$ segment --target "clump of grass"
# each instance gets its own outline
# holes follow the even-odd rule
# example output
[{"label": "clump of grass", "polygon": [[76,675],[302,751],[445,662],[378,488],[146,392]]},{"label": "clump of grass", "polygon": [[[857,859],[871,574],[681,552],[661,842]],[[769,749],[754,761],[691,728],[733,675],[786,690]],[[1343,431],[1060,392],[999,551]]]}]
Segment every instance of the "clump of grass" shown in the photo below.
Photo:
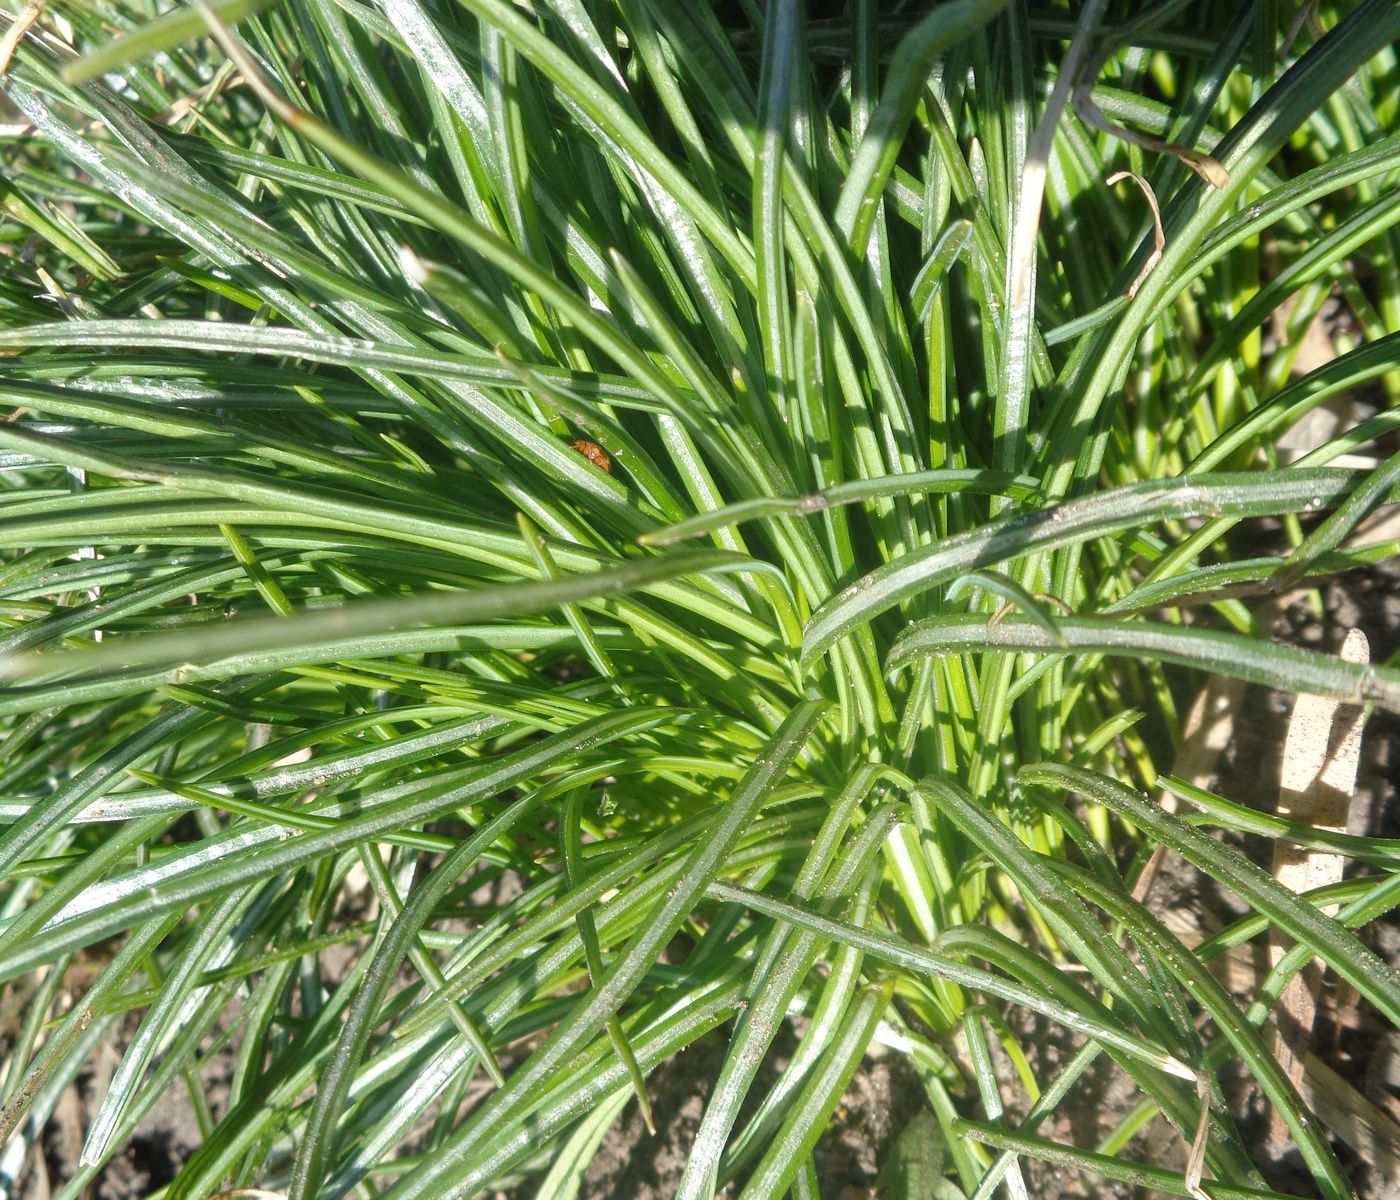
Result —
[{"label": "clump of grass", "polygon": [[[29,1002],[8,1033],[3,1169],[17,1175],[64,1091],[103,1043],[122,1051],[60,1200],[81,1196],[164,1091],[185,1087],[204,1141],[162,1196],[198,1200],[228,1188],[434,1200],[514,1186],[572,1197],[604,1137],[661,1062],[717,1029],[728,1041],[677,1196],[816,1197],[821,1134],[865,1052],[877,1042],[910,1059],[947,1150],[941,1195],[1022,1194],[1025,1155],[1181,1193],[1268,1187],[1215,1080],[1229,1062],[1257,1081],[1324,1197],[1351,1193],[1332,1145],[1270,1053],[1266,1002],[1243,1010],[1204,967],[1210,954],[1275,927],[1298,942],[1262,995],[1316,954],[1390,1025],[1400,1025],[1400,980],[1355,934],[1394,903],[1393,846],[1349,841],[1361,870],[1324,894],[1298,897],[1207,832],[1238,810],[1207,800],[1203,828],[1143,799],[1170,767],[1182,693],[1211,673],[1400,711],[1400,673],[1274,642],[1256,615],[1262,597],[1395,554],[1355,530],[1396,492],[1396,459],[1366,469],[1400,421],[1395,5],[1321,7],[1294,41],[1280,5],[1061,6],[960,0],[919,15],[858,0],[830,18],[798,5],[365,0],[201,4],[172,13],[128,1],[49,8],[19,41],[6,80],[0,524],[1,978]],[[1258,913],[1197,951],[1184,947],[1132,890],[1153,847],[1173,848]],[[1096,1153],[1047,1140],[1044,1124],[1101,1056],[1130,1075],[1142,1101]],[[1275,443],[1314,406],[1363,386],[1383,400],[1376,412],[1284,467]],[[1265,352],[1265,323],[1284,305],[1296,334],[1335,296],[1349,317],[1333,359],[1294,379],[1288,340]],[[1162,1119],[1194,1148],[1184,1171],[1118,1154],[1145,1122]],[[1015,1011],[1083,1047],[1058,1072],[1044,1073]],[[765,1093],[757,1071],[789,1013],[806,1016],[796,1056]],[[210,1111],[200,1069],[232,1055],[227,1109]],[[998,1077],[991,1042],[1020,1076]],[[340,972],[326,949],[359,948]]]}]

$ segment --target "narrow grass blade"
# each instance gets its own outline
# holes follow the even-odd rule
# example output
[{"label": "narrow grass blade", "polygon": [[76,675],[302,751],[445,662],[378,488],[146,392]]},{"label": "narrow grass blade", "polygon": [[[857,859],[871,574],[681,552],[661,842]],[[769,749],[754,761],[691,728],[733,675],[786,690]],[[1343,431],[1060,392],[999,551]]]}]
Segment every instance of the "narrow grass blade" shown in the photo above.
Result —
[{"label": "narrow grass blade", "polygon": [[1109,807],[1223,882],[1349,982],[1393,1021],[1400,1020],[1400,975],[1335,922],[1281,886],[1272,877],[1237,852],[1153,805],[1137,791],[1096,773],[1064,764],[1044,764],[1023,768],[1019,778],[1024,785],[1075,791]]}]

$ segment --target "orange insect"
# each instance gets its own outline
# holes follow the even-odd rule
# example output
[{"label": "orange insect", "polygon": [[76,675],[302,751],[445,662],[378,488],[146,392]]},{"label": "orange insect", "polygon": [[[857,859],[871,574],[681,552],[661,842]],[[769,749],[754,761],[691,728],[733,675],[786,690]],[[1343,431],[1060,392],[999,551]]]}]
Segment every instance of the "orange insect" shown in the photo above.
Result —
[{"label": "orange insect", "polygon": [[605,472],[611,473],[611,460],[606,452],[595,442],[580,438],[570,442],[571,447],[598,468]]}]

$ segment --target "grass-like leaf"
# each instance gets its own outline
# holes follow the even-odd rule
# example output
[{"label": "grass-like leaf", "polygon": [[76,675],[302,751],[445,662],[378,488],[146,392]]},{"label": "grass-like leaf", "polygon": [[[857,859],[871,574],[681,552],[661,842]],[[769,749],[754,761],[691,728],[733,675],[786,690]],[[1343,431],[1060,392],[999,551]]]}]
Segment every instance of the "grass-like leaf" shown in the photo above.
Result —
[{"label": "grass-like leaf", "polygon": [[[919,1157],[922,1195],[1036,1194],[1041,1159],[1163,1189],[1256,1195],[1272,1163],[1212,1074],[1248,1076],[1279,1112],[1319,1193],[1348,1195],[1336,1148],[1263,1049],[1277,996],[1314,955],[1395,1026],[1400,990],[1356,932],[1395,908],[1394,839],[1311,830],[1268,815],[1268,796],[1211,793],[1170,777],[1189,693],[1215,674],[1400,711],[1400,676],[1385,649],[1365,668],[1294,643],[1273,624],[1271,600],[1289,590],[1388,586],[1400,430],[1395,99],[1400,10],[1389,0],[1324,3],[1290,42],[1278,6],[954,1],[916,12],[863,0],[830,12],[789,0],[712,6],[643,0],[226,0],[25,7],[6,42],[0,346],[0,980],[6,981],[0,1170],[24,1188],[59,1108],[94,1056],[121,1055],[109,1087],[82,1110],[85,1149],[54,1184],[56,1200],[82,1200],[170,1090],[183,1087],[201,1138],[164,1200],[243,1194],[442,1200],[492,1193],[580,1196],[633,1099],[665,1118],[657,1068],[708,1034],[721,1049],[676,1194],[809,1197],[878,1181],[822,1179],[842,1095],[876,1041],[911,1062],[944,1155]],[[1049,1140],[1100,1054],[1132,1084],[1106,1148],[1161,1118],[1193,1148],[1184,1173]],[[1133,898],[1131,870],[1161,845],[1175,848],[1251,912],[1193,951]],[[1325,892],[1296,898],[1207,832],[1212,826],[1329,850],[1363,868]],[[1296,938],[1245,1003],[1222,992],[1203,964],[1273,926]],[[1053,1077],[1006,1005],[1085,1043]],[[1139,796],[1165,781],[1193,810],[1172,818]],[[1325,403],[1338,420],[1294,456],[1304,420]],[[759,1088],[793,1016],[787,1069]],[[217,1072],[228,1098],[216,1111],[200,1083]],[[1152,203],[1106,184],[1127,171]],[[1084,794],[1083,815],[1046,791]]]}]

